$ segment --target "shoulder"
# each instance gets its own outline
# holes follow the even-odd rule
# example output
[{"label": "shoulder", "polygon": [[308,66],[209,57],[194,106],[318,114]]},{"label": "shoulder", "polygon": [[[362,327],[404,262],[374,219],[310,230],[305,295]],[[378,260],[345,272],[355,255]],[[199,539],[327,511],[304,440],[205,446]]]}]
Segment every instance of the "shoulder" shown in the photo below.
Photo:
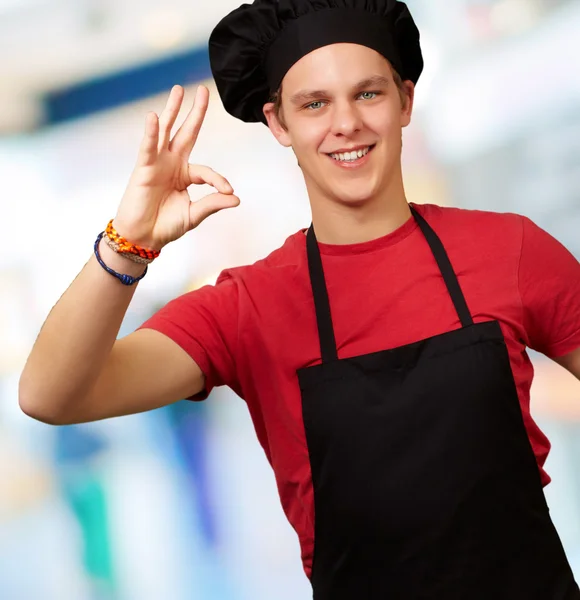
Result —
[{"label": "shoulder", "polygon": [[450,244],[457,244],[467,247],[487,246],[491,250],[495,249],[503,251],[511,250],[518,253],[521,249],[524,227],[526,223],[532,223],[529,219],[519,214],[508,212],[503,213],[499,212],[443,206],[431,204],[415,205],[414,206],[442,239],[445,245]]},{"label": "shoulder", "polygon": [[436,224],[445,227],[461,225],[469,227],[476,227],[482,224],[494,228],[494,229],[507,227],[521,230],[523,222],[526,217],[519,214],[508,212],[501,212],[436,205],[434,204],[412,204],[431,224],[430,219]]},{"label": "shoulder", "polygon": [[272,251],[264,257],[257,260],[251,264],[228,268],[223,270],[220,274],[215,285],[228,281],[242,283],[261,278],[269,278],[274,279],[280,276],[286,277],[292,271],[299,267],[304,260],[303,251],[305,244],[305,236],[302,229],[286,238],[282,245]]},{"label": "shoulder", "polygon": [[236,319],[241,304],[247,303],[248,299],[251,303],[262,302],[267,295],[263,292],[281,287],[279,281],[292,282],[291,273],[296,270],[298,263],[301,259],[299,247],[303,233],[300,231],[287,238],[281,246],[252,264],[226,268],[221,271],[214,283],[207,282],[187,291],[168,302],[159,313],[159,317],[174,318],[183,320],[200,314],[209,320],[214,319],[224,320],[231,323]]}]

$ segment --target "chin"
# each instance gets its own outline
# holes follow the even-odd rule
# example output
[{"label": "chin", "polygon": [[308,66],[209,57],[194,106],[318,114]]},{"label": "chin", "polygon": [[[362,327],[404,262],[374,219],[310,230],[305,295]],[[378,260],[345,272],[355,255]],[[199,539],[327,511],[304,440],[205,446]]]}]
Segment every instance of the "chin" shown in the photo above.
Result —
[{"label": "chin", "polygon": [[364,186],[357,186],[353,189],[335,189],[333,195],[338,202],[342,204],[355,205],[362,205],[372,200],[378,193],[376,189],[360,189]]},{"label": "chin", "polygon": [[370,200],[371,196],[356,194],[350,195],[346,195],[343,193],[336,196],[337,201],[342,204],[351,205],[360,205],[364,204]]}]

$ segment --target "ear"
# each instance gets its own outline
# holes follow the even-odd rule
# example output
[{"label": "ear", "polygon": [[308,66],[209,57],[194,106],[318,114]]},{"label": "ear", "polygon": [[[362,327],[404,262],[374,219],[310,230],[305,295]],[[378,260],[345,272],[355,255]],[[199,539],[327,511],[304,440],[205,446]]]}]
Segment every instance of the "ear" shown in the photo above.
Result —
[{"label": "ear", "polygon": [[263,110],[269,129],[281,145],[285,147],[291,147],[291,142],[290,137],[286,128],[275,113],[274,104],[270,102],[264,105]]},{"label": "ear", "polygon": [[406,93],[405,96],[405,102],[401,110],[401,127],[407,127],[410,123],[413,109],[414,101],[414,96],[415,86],[412,81],[408,80],[402,82]]}]

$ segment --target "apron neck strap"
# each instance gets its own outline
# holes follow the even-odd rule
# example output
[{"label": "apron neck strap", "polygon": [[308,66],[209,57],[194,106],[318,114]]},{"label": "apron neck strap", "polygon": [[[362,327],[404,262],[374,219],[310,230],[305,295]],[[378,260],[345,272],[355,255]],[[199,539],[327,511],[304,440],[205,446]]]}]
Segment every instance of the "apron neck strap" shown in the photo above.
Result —
[{"label": "apron neck strap", "polygon": [[[309,271],[313,294],[321,349],[322,363],[338,360],[338,357],[328,295],[319,248],[312,223],[307,233],[307,252]],[[463,327],[473,325],[473,320],[462,291],[443,244],[437,235],[424,218],[410,205],[411,212],[418,224],[433,254],[459,318]]]},{"label": "apron neck strap", "polygon": [[440,239],[435,232],[423,217],[414,207],[410,206],[411,211],[419,226],[433,254],[438,266],[457,313],[463,327],[473,325],[473,319],[466,302],[465,297],[461,288],[446,251]]},{"label": "apron neck strap", "polygon": [[311,283],[315,307],[321,351],[321,358],[323,363],[338,360],[335,336],[331,316],[329,300],[324,275],[321,257],[313,226],[313,224],[311,224],[307,233],[307,256]]}]

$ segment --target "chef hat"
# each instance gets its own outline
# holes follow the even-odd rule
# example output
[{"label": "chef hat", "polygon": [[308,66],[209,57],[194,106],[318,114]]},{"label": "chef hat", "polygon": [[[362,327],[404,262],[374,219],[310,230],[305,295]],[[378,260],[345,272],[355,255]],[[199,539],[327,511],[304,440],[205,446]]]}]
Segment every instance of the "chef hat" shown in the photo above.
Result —
[{"label": "chef hat", "polygon": [[221,20],[211,33],[209,41],[209,55],[211,67],[218,91],[227,112],[245,122],[266,122],[262,109],[280,85],[285,74],[299,59],[316,49],[333,43],[353,43],[363,45],[375,50],[388,59],[401,78],[416,83],[423,69],[419,32],[405,3],[394,0],[256,0],[251,4],[243,4]]}]

